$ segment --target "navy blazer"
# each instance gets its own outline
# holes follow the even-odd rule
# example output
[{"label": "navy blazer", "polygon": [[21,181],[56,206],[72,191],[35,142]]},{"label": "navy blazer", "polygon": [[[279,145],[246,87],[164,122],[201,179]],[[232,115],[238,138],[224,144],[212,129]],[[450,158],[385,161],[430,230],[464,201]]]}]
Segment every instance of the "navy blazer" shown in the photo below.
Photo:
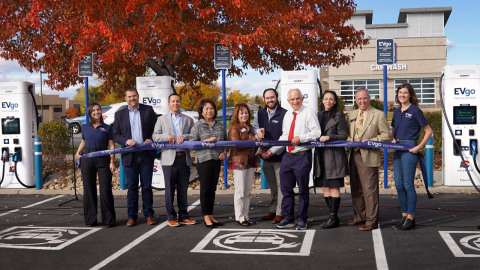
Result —
[{"label": "navy blazer", "polygon": [[[123,108],[115,113],[113,129],[113,136],[114,142],[119,144],[122,148],[126,146],[126,141],[132,138],[131,135],[131,130],[129,116],[129,112],[128,107]],[[136,143],[142,144],[145,140],[149,139],[153,141],[152,136],[154,129],[156,123],[157,117],[152,107],[148,105],[139,104],[139,108],[142,129],[143,141]],[[132,162],[133,153],[125,153],[121,155],[122,159],[122,166],[130,166]],[[154,153],[152,151],[148,151],[151,152],[152,158],[154,157]]]}]

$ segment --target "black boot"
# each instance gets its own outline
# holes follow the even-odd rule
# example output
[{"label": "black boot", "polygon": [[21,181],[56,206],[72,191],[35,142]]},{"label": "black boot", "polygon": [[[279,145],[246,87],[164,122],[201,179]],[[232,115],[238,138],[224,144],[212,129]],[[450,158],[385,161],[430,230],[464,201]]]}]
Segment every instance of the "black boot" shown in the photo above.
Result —
[{"label": "black boot", "polygon": [[403,225],[406,222],[404,221],[408,218],[406,216],[402,216],[402,217],[397,224],[396,223],[393,227],[394,230],[400,230]]},{"label": "black boot", "polygon": [[330,197],[330,204],[331,206],[330,217],[328,221],[326,223],[322,224],[321,228],[326,229],[338,227],[339,223],[339,219],[337,215],[340,204],[341,198],[339,197]]},{"label": "black boot", "polygon": [[331,198],[333,197],[330,196],[328,197],[324,197],[324,199],[329,209],[331,209]]},{"label": "black boot", "polygon": [[411,230],[415,229],[415,219],[412,219],[406,218],[405,222],[402,225],[398,230]]}]

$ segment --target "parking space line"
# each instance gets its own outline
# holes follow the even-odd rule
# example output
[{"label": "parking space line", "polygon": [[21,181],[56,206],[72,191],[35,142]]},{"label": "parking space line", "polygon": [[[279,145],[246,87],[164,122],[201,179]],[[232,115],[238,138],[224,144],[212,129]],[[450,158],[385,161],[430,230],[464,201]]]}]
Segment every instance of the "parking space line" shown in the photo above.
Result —
[{"label": "parking space line", "polygon": [[384,247],[383,240],[380,227],[380,223],[377,229],[372,230],[372,234],[374,245],[375,257],[376,261],[377,269],[382,270],[388,270],[388,265],[386,257],[385,249]]},{"label": "parking space line", "polygon": [[[96,265],[89,269],[93,270],[100,269],[119,257],[154,234],[162,229],[167,226],[168,222],[166,221],[158,225],[151,230],[139,237],[132,242],[105,259]],[[200,200],[198,200],[188,207],[187,211],[189,211],[193,209],[200,204]]]},{"label": "parking space line", "polygon": [[42,204],[55,199],[60,198],[66,196],[64,195],[60,195],[38,202],[37,202],[33,204],[16,209],[11,210],[7,212],[0,214],[0,217],[3,216],[13,213],[17,212],[22,209],[27,209],[37,205]]}]

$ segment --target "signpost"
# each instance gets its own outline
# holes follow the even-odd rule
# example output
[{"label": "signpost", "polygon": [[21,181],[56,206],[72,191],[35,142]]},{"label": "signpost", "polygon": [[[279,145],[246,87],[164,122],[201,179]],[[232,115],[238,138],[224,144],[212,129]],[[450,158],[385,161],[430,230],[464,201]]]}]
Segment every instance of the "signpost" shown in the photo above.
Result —
[{"label": "signpost", "polygon": [[[93,76],[93,53],[90,53],[86,56],[85,56],[83,60],[80,60],[78,67],[78,76],[80,77],[84,77],[85,83],[85,111],[87,115],[88,99],[88,78],[89,76]],[[89,119],[86,115],[86,123],[89,123]]]},{"label": "signpost", "polygon": [[[226,130],[226,89],[225,82],[226,70],[231,68],[232,59],[229,47],[218,43],[214,45],[214,65],[215,69],[222,69],[222,87],[223,109],[223,123]],[[224,162],[224,188],[226,189],[228,188],[227,169],[227,157],[225,157]]]},{"label": "signpost", "polygon": [[[386,117],[388,117],[387,104],[388,99],[387,98],[387,64],[394,64],[396,61],[394,50],[394,39],[377,39],[377,65],[383,65],[383,98],[384,102],[383,106]],[[388,187],[388,154],[387,150],[384,150],[384,188],[387,189]]]}]

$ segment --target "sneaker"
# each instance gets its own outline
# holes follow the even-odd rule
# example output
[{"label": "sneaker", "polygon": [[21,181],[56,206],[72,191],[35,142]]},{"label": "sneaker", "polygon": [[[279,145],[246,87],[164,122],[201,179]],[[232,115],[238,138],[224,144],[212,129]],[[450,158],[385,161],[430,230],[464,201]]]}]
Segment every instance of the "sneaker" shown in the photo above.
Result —
[{"label": "sneaker", "polygon": [[296,230],[306,230],[307,228],[307,223],[304,221],[297,220]]},{"label": "sneaker", "polygon": [[176,220],[172,220],[174,221],[168,221],[168,225],[171,227],[176,227],[180,226],[179,222]]},{"label": "sneaker", "polygon": [[193,225],[197,223],[197,221],[196,220],[186,219],[181,219],[177,221],[181,224],[189,225]]},{"label": "sneaker", "polygon": [[276,224],[276,227],[281,229],[286,228],[290,228],[295,226],[295,223],[291,220],[283,219],[282,221]]}]

